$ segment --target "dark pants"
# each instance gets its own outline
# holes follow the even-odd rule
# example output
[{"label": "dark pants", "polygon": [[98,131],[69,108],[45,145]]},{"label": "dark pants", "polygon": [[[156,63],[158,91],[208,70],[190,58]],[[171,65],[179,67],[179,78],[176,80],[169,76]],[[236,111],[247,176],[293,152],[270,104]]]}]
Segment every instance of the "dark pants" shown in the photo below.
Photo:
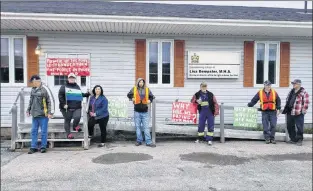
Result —
[{"label": "dark pants", "polygon": [[93,136],[94,132],[94,126],[97,124],[99,124],[101,133],[101,143],[105,143],[106,141],[106,128],[109,120],[109,116],[99,119],[96,120],[94,117],[90,117],[88,122],[88,126],[89,136]]},{"label": "dark pants", "polygon": [[[213,140],[214,130],[214,116],[212,112],[209,108],[202,108],[200,111],[199,117],[198,134],[198,139],[200,140],[211,141]],[[208,130],[207,134],[204,139],[204,133],[206,122],[208,125]]]},{"label": "dark pants", "polygon": [[[304,115],[302,114],[296,116],[289,114],[287,114],[287,127],[290,139],[292,141],[296,142],[301,141],[303,140],[304,122]],[[297,126],[297,131],[296,133],[295,126]]]},{"label": "dark pants", "polygon": [[275,111],[263,111],[262,114],[262,118],[263,130],[264,130],[263,132],[265,140],[275,140],[275,133],[277,122],[277,112]]},{"label": "dark pants", "polygon": [[64,118],[64,128],[67,134],[70,134],[71,130],[70,129],[70,124],[72,119],[74,119],[73,122],[73,129],[77,127],[79,124],[81,117],[81,109],[71,110],[68,109],[67,111],[65,110],[61,110],[62,114]]}]

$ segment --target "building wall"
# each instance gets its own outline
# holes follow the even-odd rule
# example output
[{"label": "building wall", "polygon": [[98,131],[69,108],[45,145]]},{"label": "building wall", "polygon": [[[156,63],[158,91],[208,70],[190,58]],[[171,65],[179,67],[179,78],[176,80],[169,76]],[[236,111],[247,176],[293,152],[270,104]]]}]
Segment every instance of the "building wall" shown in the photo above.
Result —
[{"label": "building wall", "polygon": [[[242,51],[242,59],[240,69],[240,78],[236,79],[208,79],[204,80],[208,83],[208,89],[216,95],[218,102],[233,106],[245,106],[260,88],[243,88],[243,42],[249,40],[266,40],[290,42],[291,48],[290,63],[291,61],[290,74],[290,79],[299,78],[303,80],[303,85],[311,95],[312,89],[312,43],[311,39],[262,38],[224,37],[176,37],[137,36],[133,35],[127,36],[118,36],[103,34],[36,33],[27,33],[27,35],[32,35],[39,36],[39,42],[44,52],[61,52],[84,53],[91,53],[91,87],[97,84],[102,85],[106,96],[113,96],[126,97],[126,95],[135,82],[135,39],[153,38],[176,39],[185,40],[185,88],[153,88],[151,89],[158,100],[174,101],[176,99],[183,101],[190,101],[191,96],[199,89],[199,86],[203,79],[187,79],[187,51],[191,50],[196,51]],[[10,87],[1,87],[1,126],[10,125],[11,121],[8,111],[12,104],[20,87],[8,88]],[[163,121],[171,116],[171,105],[161,104],[157,104],[157,121]],[[278,92],[282,100],[282,106],[284,106],[286,97],[291,87],[289,88],[275,88]],[[312,123],[312,95],[310,96],[310,108],[305,118],[305,123]],[[43,54],[40,58],[40,75],[45,77],[45,57]],[[225,123],[232,123],[232,111],[226,111],[225,116]],[[280,115],[278,123],[284,123],[284,117]],[[129,104],[130,115],[132,115],[132,106]],[[219,123],[218,117],[215,123]]]}]

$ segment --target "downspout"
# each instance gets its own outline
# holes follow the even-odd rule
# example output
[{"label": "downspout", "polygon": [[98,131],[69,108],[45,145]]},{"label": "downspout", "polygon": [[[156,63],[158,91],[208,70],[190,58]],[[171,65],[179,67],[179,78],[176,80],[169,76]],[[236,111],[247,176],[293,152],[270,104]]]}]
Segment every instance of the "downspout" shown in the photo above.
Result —
[{"label": "downspout", "polygon": [[304,8],[304,12],[307,13],[307,1],[303,2],[305,3]]}]

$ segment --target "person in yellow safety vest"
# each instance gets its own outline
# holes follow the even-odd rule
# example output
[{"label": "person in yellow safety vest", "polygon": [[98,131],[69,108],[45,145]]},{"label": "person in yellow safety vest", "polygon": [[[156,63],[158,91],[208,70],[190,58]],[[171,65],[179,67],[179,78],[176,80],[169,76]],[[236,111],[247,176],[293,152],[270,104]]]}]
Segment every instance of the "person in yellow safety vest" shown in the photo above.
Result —
[{"label": "person in yellow safety vest", "polygon": [[133,101],[134,105],[134,119],[136,130],[137,140],[135,146],[140,146],[141,145],[143,141],[141,127],[141,123],[143,128],[145,139],[146,146],[152,147],[156,147],[156,145],[152,143],[149,125],[149,120],[148,105],[153,101],[154,97],[154,96],[151,91],[145,84],[145,80],[139,77],[136,83],[136,84],[130,91],[127,95],[128,98]]},{"label": "person in yellow safety vest", "polygon": [[262,112],[262,116],[263,132],[266,144],[273,143],[271,144],[276,144],[275,137],[276,126],[277,122],[277,118],[281,111],[281,100],[277,93],[274,89],[271,88],[272,83],[268,80],[264,82],[264,88],[258,91],[258,92],[252,99],[248,105],[248,107],[253,107],[259,100],[260,104],[260,109]]}]

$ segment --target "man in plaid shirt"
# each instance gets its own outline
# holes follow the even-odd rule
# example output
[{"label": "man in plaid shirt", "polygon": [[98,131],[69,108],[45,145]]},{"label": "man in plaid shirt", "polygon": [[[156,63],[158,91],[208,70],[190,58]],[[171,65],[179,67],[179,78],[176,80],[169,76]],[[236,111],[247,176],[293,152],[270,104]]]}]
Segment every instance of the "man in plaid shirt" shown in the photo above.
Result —
[{"label": "man in plaid shirt", "polygon": [[[285,107],[282,113],[287,115],[287,127],[290,139],[289,143],[296,144],[300,146],[302,145],[303,138],[304,122],[304,116],[307,112],[309,104],[309,95],[303,87],[301,87],[301,80],[297,79],[290,83],[292,83],[293,87],[293,89],[289,92],[286,103]],[[297,126],[297,133],[295,130],[295,126]]]}]

